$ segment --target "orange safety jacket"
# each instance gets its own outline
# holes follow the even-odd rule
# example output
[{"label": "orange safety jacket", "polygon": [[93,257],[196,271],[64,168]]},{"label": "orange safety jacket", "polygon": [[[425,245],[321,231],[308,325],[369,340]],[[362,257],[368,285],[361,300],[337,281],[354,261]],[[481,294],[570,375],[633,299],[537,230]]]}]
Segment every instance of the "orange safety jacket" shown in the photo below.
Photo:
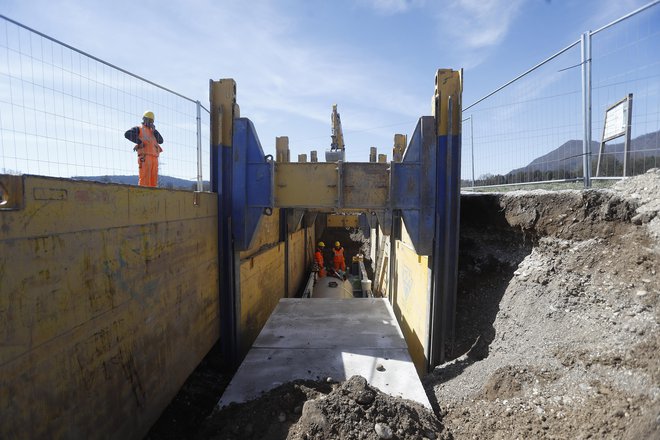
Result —
[{"label": "orange safety jacket", "polygon": [[332,249],[333,253],[333,262],[335,266],[336,269],[339,268],[345,269],[344,248],[342,246],[338,249],[333,247]]},{"label": "orange safety jacket", "polygon": [[138,137],[142,143],[138,145],[138,155],[141,156],[145,155],[158,157],[163,150],[158,143],[154,134],[154,129],[148,127],[143,124],[138,129]]},{"label": "orange safety jacket", "polygon": [[319,268],[323,268],[324,266],[324,259],[322,254],[320,250],[318,249],[317,249],[314,255],[314,259],[317,264],[318,264]]}]

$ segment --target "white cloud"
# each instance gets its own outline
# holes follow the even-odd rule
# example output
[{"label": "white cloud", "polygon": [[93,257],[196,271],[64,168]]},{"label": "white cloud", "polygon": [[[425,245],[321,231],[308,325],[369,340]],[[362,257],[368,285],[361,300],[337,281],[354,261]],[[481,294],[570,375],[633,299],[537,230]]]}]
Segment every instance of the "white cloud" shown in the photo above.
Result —
[{"label": "white cloud", "polygon": [[438,6],[439,23],[443,30],[468,49],[479,49],[496,45],[503,40],[520,11],[523,4],[523,0],[454,0],[447,6]]},{"label": "white cloud", "polygon": [[392,15],[409,11],[410,9],[423,6],[426,2],[426,0],[360,0],[359,3],[373,9],[380,14],[388,15]]}]

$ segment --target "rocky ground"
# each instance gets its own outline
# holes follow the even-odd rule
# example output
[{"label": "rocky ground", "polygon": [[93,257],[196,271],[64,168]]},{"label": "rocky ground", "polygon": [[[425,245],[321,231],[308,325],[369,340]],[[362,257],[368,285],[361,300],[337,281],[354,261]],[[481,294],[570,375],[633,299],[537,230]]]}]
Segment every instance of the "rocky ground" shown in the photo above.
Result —
[{"label": "rocky ground", "polygon": [[330,381],[288,383],[256,400],[213,413],[200,428],[198,420],[175,437],[167,436],[168,424],[153,428],[149,438],[294,439],[429,439],[602,438],[645,439],[660,438],[660,276],[660,169],[616,184],[612,189],[581,191],[531,191],[463,197],[457,310],[456,343],[447,353],[450,360],[422,379],[436,414],[411,402],[385,395],[357,376],[341,384]]},{"label": "rocky ground", "polygon": [[278,439],[301,440],[350,439],[391,439],[395,438],[418,439],[432,439],[451,438],[433,412],[415,402],[389,396],[368,385],[365,377],[355,376],[344,382],[336,383],[331,380],[315,382],[301,381],[285,384],[253,401],[242,404],[233,404],[223,410],[215,412],[210,416],[198,434],[199,439]]},{"label": "rocky ground", "polygon": [[609,190],[543,192],[516,192],[494,197],[503,217],[500,223],[466,225],[462,233],[461,268],[458,304],[457,348],[452,361],[435,369],[424,381],[428,392],[433,395],[441,421],[455,439],[574,438],[660,438],[660,309],[658,305],[660,282],[660,169],[619,183]]}]

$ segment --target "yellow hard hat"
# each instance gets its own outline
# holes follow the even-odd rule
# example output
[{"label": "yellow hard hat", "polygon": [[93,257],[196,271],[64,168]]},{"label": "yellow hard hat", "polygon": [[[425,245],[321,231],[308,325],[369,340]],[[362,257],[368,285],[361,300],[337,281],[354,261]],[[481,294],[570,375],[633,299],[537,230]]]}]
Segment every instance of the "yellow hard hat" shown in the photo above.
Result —
[{"label": "yellow hard hat", "polygon": [[340,247],[341,245],[339,241],[336,241],[335,243],[335,247]]},{"label": "yellow hard hat", "polygon": [[320,241],[318,244],[319,247],[325,247],[325,246],[324,242]]},{"label": "yellow hard hat", "polygon": [[155,119],[155,117],[153,112],[151,111],[145,111],[143,115],[143,118],[147,118],[152,120],[153,122]]}]

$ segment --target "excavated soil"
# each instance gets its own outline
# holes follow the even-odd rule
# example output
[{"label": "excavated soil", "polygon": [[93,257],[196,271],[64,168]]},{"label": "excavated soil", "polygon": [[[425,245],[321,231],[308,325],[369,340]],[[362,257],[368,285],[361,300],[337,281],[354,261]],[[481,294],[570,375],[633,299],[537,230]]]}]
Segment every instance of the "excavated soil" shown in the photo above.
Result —
[{"label": "excavated soil", "polygon": [[447,430],[457,439],[573,438],[660,439],[660,311],[658,307],[660,258],[660,170],[655,170],[617,184],[610,190],[517,192],[487,196],[463,197],[464,215],[480,211],[496,212],[495,220],[469,222],[465,216],[462,231],[456,344],[450,362],[438,367],[423,381]]},{"label": "excavated soil", "polygon": [[[259,439],[514,439],[518,438],[579,439],[660,439],[660,309],[658,305],[660,290],[660,170],[656,169],[619,183],[609,190],[565,191],[533,191],[463,196],[455,343],[445,351],[449,361],[422,378],[435,414],[414,403],[383,394],[358,376],[340,384],[330,381],[287,383],[253,401],[214,412],[201,426],[197,425],[178,438]],[[152,429],[152,438],[159,438],[158,429]]]},{"label": "excavated soil", "polygon": [[440,439],[451,438],[432,411],[415,402],[389,396],[368,385],[366,379],[360,376],[354,376],[345,382],[337,383],[330,380],[316,382],[300,381],[285,384],[263,395],[258,399],[242,404],[234,404],[212,414],[201,429],[198,439],[284,439],[295,440],[404,438],[409,439]]}]

